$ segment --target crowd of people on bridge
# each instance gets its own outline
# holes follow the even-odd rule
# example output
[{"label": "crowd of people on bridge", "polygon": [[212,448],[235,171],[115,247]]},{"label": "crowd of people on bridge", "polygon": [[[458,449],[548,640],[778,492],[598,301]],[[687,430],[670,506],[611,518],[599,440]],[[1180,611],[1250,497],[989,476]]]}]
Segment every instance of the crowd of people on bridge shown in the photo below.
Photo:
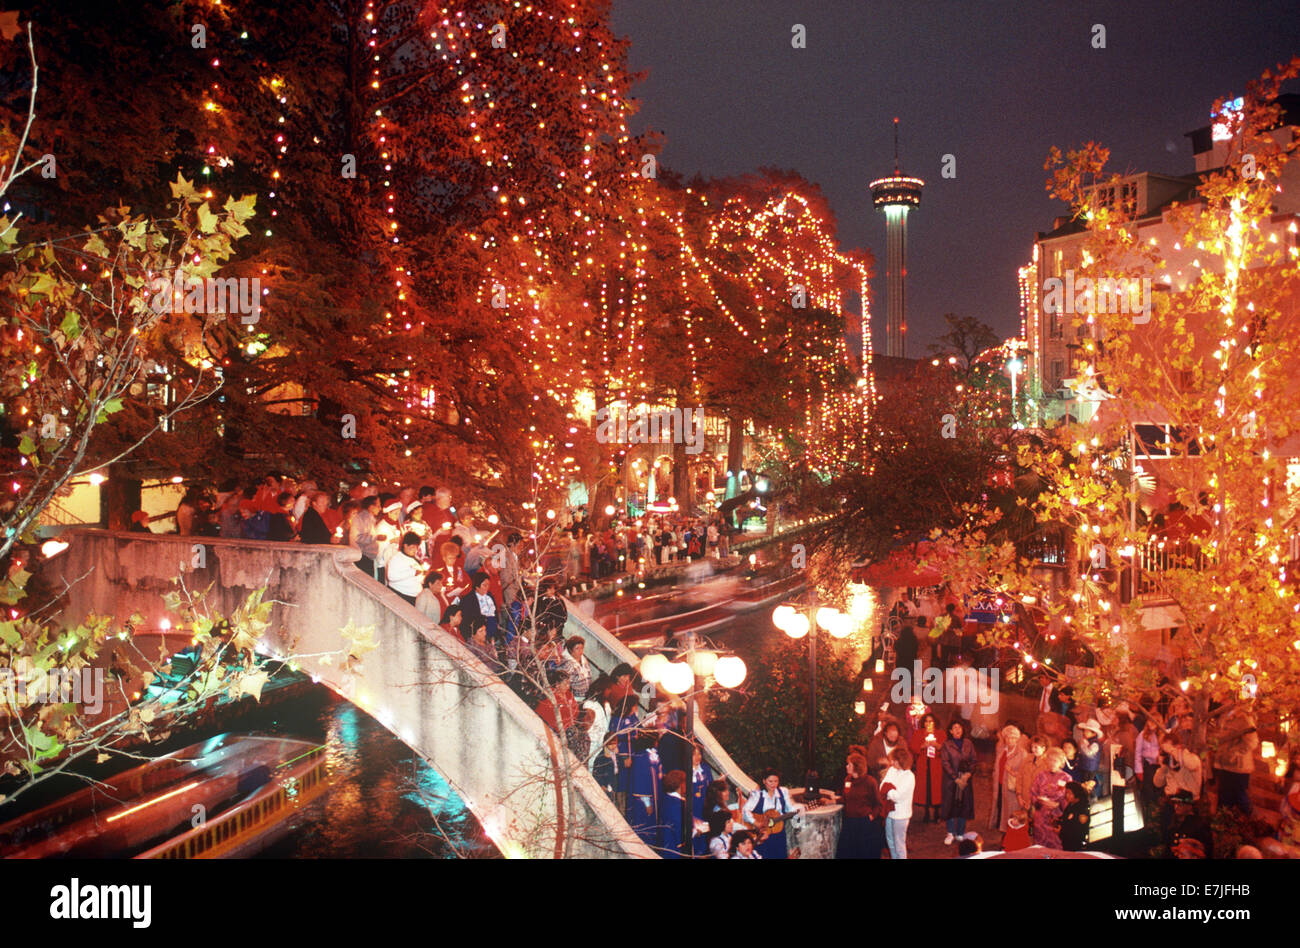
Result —
[{"label": "crowd of people on bridge", "polygon": [[[729,532],[720,521],[666,513],[613,521],[602,530],[593,529],[584,508],[561,512],[553,532],[568,542],[561,555],[501,526],[493,515],[480,521],[454,506],[449,488],[427,486],[386,492],[364,484],[343,498],[318,489],[316,484],[273,473],[243,488],[231,480],[214,492],[195,487],[186,491],[174,515],[178,534],[349,546],[358,550],[358,569],[405,600],[433,624],[461,640],[486,667],[521,695],[608,792],[641,840],[666,857],[786,858],[783,820],[799,809],[774,773],[746,799],[733,801],[727,780],[717,779],[698,748],[682,736],[684,707],[679,699],[652,693],[627,664],[601,675],[587,659],[582,635],[564,636],[568,610],[558,593],[559,583],[581,577],[598,579],[654,564],[728,555]],[[130,529],[149,530],[149,516],[137,511]],[[653,711],[641,710],[645,699],[652,700]]]},{"label": "crowd of people on bridge", "polygon": [[[225,483],[218,492],[187,490],[174,516],[180,534],[351,546],[359,552],[358,568],[411,604],[426,620],[461,640],[489,671],[506,681],[590,768],[642,840],[667,856],[785,858],[784,819],[800,809],[774,773],[742,800],[702,762],[702,755],[683,738],[682,704],[670,696],[633,690],[640,681],[628,665],[601,675],[587,660],[582,636],[564,636],[567,613],[558,584],[580,577],[603,578],[651,564],[728,555],[729,531],[721,521],[669,514],[622,520],[594,530],[583,508],[561,511],[552,533],[564,538],[560,550],[537,551],[522,533],[456,509],[448,488],[410,487],[388,492],[364,485],[343,497],[318,490],[316,484],[270,473],[257,484]],[[1094,802],[1111,796],[1116,772],[1173,854],[1191,858],[1213,854],[1213,838],[1202,792],[1211,767],[1193,750],[1191,704],[1169,684],[1175,669],[1163,665],[1157,693],[1114,704],[1077,705],[1068,684],[1045,674],[1039,715],[1033,727],[1007,720],[991,734],[970,705],[958,706],[946,725],[918,699],[898,717],[882,713],[869,743],[850,747],[843,774],[844,828],[837,853],[843,858],[907,858],[907,834],[913,816],[945,823],[944,843],[965,856],[981,849],[985,840],[972,828],[980,807],[987,807],[987,829],[1007,851],[1034,845],[1071,851],[1087,847]],[[921,615],[900,601],[890,613],[892,659],[903,668],[920,659],[944,670],[985,663],[985,642],[953,601],[937,616]],[[1219,805],[1251,813],[1249,784],[1260,739],[1245,702],[1219,709],[1213,770]],[[977,801],[973,779],[979,760],[972,737],[994,740],[991,799]],[[1292,759],[1282,803],[1285,818],[1300,826],[1300,758]],[[148,530],[148,516],[136,513],[131,529]]]}]

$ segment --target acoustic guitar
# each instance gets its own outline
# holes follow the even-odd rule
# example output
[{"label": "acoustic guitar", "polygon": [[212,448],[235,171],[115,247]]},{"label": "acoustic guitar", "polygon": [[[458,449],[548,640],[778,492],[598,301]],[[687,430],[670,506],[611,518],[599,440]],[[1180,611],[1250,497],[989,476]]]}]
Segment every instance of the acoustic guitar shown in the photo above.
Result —
[{"label": "acoustic guitar", "polygon": [[[756,844],[763,842],[775,833],[783,831],[785,820],[796,815],[798,811],[790,811],[786,812],[769,810],[762,813],[752,813],[752,830],[755,835]],[[743,804],[732,810],[733,820],[740,825],[747,825],[743,813]]]}]

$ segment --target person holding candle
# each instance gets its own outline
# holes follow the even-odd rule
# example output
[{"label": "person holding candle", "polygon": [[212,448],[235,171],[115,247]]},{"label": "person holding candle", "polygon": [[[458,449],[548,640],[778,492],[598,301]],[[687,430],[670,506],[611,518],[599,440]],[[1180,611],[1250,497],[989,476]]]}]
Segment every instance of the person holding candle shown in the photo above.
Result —
[{"label": "person holding candle", "polygon": [[943,771],[939,751],[944,741],[944,734],[938,730],[936,717],[928,711],[921,717],[918,728],[911,735],[909,746],[915,760],[916,788],[914,807],[919,806],[923,811],[925,823],[933,820],[942,802]]}]

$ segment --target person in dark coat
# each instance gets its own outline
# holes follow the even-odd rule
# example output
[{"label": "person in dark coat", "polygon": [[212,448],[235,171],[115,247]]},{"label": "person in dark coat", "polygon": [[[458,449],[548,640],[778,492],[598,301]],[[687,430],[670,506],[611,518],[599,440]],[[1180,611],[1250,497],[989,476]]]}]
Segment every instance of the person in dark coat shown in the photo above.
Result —
[{"label": "person in dark coat", "polygon": [[602,750],[593,758],[590,769],[592,776],[611,799],[615,796],[620,768],[615,735],[610,735],[605,741]]},{"label": "person in dark coat", "polygon": [[676,770],[686,771],[691,761],[691,742],[683,733],[684,728],[679,711],[671,707],[665,702],[658,707],[655,722],[660,735],[658,749],[665,773]]},{"label": "person in dark coat", "polygon": [[627,697],[613,702],[613,709],[608,734],[615,739],[618,761],[616,792],[615,800],[618,806],[625,811],[629,808],[628,797],[630,789],[632,761],[635,747],[639,718],[635,698]]},{"label": "person in dark coat", "polygon": [[1087,845],[1090,817],[1090,795],[1088,789],[1081,783],[1073,781],[1067,784],[1066,789],[1070,795],[1070,801],[1061,816],[1059,827],[1059,834],[1063,849],[1067,851],[1080,851]]},{"label": "person in dark coat", "polygon": [[536,602],[535,623],[537,630],[555,634],[562,634],[568,617],[567,608],[561,598],[556,594],[554,582],[548,579],[542,582]]},{"label": "person in dark coat", "polygon": [[947,821],[947,834],[944,845],[951,845],[955,838],[965,835],[967,821],[974,818],[975,809],[973,788],[971,784],[977,760],[974,744],[965,734],[965,723],[958,717],[949,725],[947,738],[940,748],[940,758],[943,770],[942,798],[940,815]]},{"label": "person in dark coat", "polygon": [[267,539],[272,541],[283,542],[293,541],[295,534],[292,518],[293,495],[287,492],[281,492],[277,497],[275,503],[277,509],[270,516]]},{"label": "person in dark coat", "polygon": [[681,770],[673,770],[664,775],[662,783],[663,793],[660,802],[660,821],[662,832],[660,843],[660,853],[663,858],[684,858],[681,848],[683,834],[686,830],[684,821],[688,818],[685,803],[682,795],[686,784],[686,773]]},{"label": "person in dark coat", "polygon": [[895,667],[905,669],[911,672],[918,655],[919,645],[914,629],[907,619],[904,619],[896,639],[894,647],[895,653]]},{"label": "person in dark coat", "polygon": [[308,544],[314,544],[327,545],[331,543],[332,535],[323,518],[324,513],[329,507],[329,495],[322,491],[313,494],[303,516],[300,533],[301,542]]},{"label": "person in dark coat", "polygon": [[634,832],[648,845],[655,849],[661,844],[662,830],[659,807],[661,794],[662,770],[657,749],[657,735],[652,731],[640,731],[634,742],[634,750],[631,758],[629,794],[627,802],[627,819]]},{"label": "person in dark coat", "polygon": [[[691,744],[692,765],[690,775],[690,787],[693,819],[707,823],[705,812],[705,801],[708,789],[714,780],[714,774],[709,764],[703,759],[702,750],[698,744]],[[707,855],[707,837],[702,834],[695,837],[695,852],[698,857]]]}]

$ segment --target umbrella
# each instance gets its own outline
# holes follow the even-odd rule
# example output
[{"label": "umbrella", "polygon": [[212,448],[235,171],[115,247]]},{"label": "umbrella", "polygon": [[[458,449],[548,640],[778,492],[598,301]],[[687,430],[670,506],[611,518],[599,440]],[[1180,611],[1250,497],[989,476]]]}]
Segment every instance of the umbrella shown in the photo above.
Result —
[{"label": "umbrella", "polygon": [[886,557],[874,563],[855,565],[853,571],[853,581],[862,584],[894,588],[913,587],[925,587],[937,585],[944,580],[940,571],[934,566],[921,567],[919,561],[925,556],[933,552],[933,544],[926,540],[892,550]]},{"label": "umbrella", "polygon": [[1109,854],[1096,851],[1068,851],[1052,849],[1039,845],[1033,845],[1026,848],[1009,852],[1001,851],[983,852],[967,857],[973,859],[1114,859],[1120,858]]}]

